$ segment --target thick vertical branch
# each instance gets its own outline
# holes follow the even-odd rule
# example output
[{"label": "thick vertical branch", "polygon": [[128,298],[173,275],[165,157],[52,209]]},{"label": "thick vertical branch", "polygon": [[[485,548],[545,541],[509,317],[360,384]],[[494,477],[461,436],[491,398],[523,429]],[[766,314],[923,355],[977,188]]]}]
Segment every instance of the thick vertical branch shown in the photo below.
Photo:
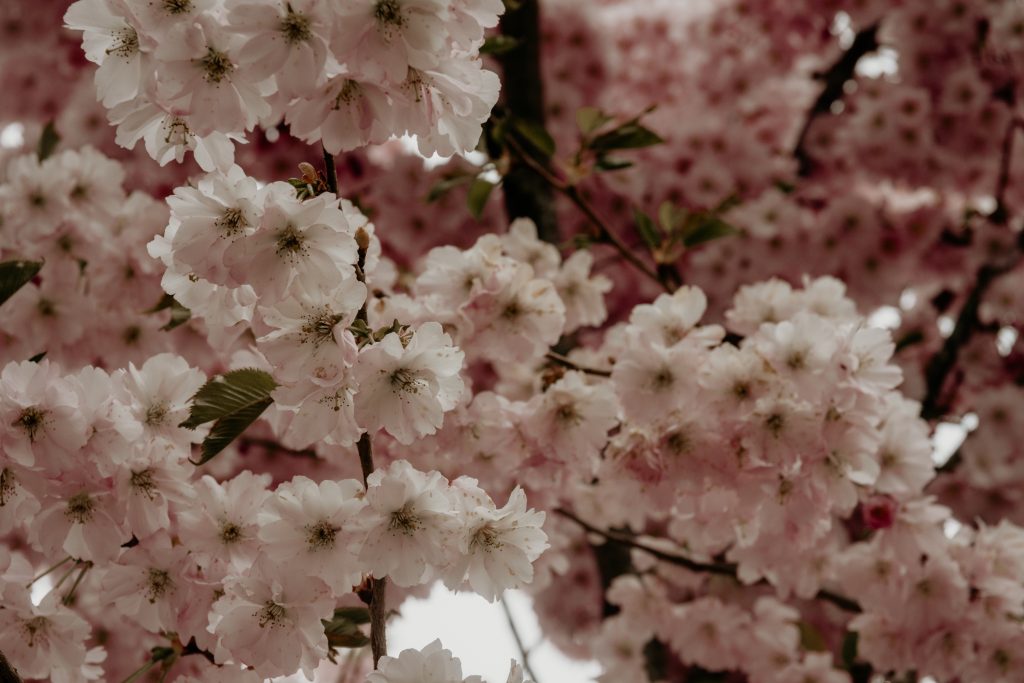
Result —
[{"label": "thick vertical branch", "polygon": [[[370,641],[374,667],[376,668],[381,657],[387,654],[386,637],[386,595],[387,579],[371,577],[369,595],[361,596],[367,604],[370,617]],[[368,486],[368,479],[375,469],[372,454],[372,444],[370,435],[367,431],[360,436],[357,447],[364,483]],[[356,265],[356,275],[359,281],[365,283],[365,264],[369,243],[369,236],[361,227],[355,235],[358,249],[358,261]],[[328,189],[337,195],[338,190],[336,170],[333,157],[324,149],[324,156]],[[367,306],[365,301],[356,315],[357,320],[367,321]]]},{"label": "thick vertical branch", "polygon": [[[540,60],[540,11],[539,0],[518,0],[515,7],[507,10],[499,23],[502,34],[514,40],[516,45],[499,58],[503,72],[502,92],[506,111],[511,118],[544,127],[544,99]],[[503,181],[503,191],[506,211],[510,220],[521,217],[530,218],[536,223],[540,239],[554,243],[559,240],[555,211],[553,190],[534,170],[520,159],[513,157]]]}]

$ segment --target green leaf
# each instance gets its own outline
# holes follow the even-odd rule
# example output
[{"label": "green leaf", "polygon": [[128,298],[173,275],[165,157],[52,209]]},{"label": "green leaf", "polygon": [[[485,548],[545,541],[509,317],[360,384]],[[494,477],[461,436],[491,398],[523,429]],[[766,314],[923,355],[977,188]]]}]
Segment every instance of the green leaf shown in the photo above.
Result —
[{"label": "green leaf", "polygon": [[472,181],[474,176],[470,174],[461,174],[458,175],[446,177],[438,182],[431,188],[426,197],[426,202],[431,203],[438,200],[454,188],[468,183]]},{"label": "green leaf", "polygon": [[273,399],[268,396],[216,421],[201,446],[201,458],[197,461],[190,461],[198,466],[206,463],[222,451],[240,435],[273,403]]},{"label": "green leaf", "polygon": [[733,226],[719,218],[712,216],[707,216],[696,225],[684,238],[684,243],[687,247],[691,247],[723,237],[738,234],[739,230]]},{"label": "green leaf", "polygon": [[656,228],[652,219],[644,213],[638,209],[634,208],[634,216],[640,236],[650,249],[657,249],[661,243],[661,236]]},{"label": "green leaf", "polygon": [[581,133],[585,136],[589,136],[607,123],[613,119],[596,107],[584,107],[576,111],[576,119],[577,125]]},{"label": "green leaf", "polygon": [[60,141],[60,137],[55,129],[54,122],[50,121],[44,127],[37,144],[37,156],[39,161],[42,162],[52,155]]},{"label": "green leaf", "polygon": [[150,314],[169,309],[171,313],[169,322],[162,327],[161,330],[168,331],[173,329],[185,323],[191,318],[191,314],[190,310],[182,305],[170,294],[164,293],[160,300],[150,309],[145,310],[144,313]]},{"label": "green leaf", "polygon": [[497,34],[486,38],[479,50],[480,54],[487,54],[495,56],[500,56],[508,53],[517,48],[522,43],[519,39],[501,34]]},{"label": "green leaf", "polygon": [[0,263],[0,306],[5,302],[22,287],[33,279],[42,267],[42,262],[15,260]]},{"label": "green leaf", "polygon": [[841,661],[846,669],[850,669],[854,664],[857,658],[858,644],[858,633],[854,631],[848,631],[845,636],[842,643],[841,654]]},{"label": "green leaf", "polygon": [[29,358],[29,362],[38,363],[47,355],[47,351],[43,351]]},{"label": "green leaf", "polygon": [[277,385],[269,373],[253,368],[245,368],[212,378],[199,389],[193,398],[189,418],[179,425],[191,429],[207,422],[215,421],[208,436],[203,440],[200,461],[191,461],[198,466],[206,463],[225,448],[262,414],[273,401],[270,394]]},{"label": "green leaf", "polygon": [[369,623],[370,619],[368,609],[359,607],[342,607],[335,610],[331,620],[322,620],[329,645],[335,647],[356,648],[365,646],[370,642],[366,635],[359,629],[357,625]]},{"label": "green leaf", "polygon": [[821,632],[814,626],[808,622],[804,621],[800,621],[797,625],[800,633],[801,645],[805,651],[823,651],[827,650],[827,646]]},{"label": "green leaf", "polygon": [[485,179],[479,177],[474,180],[470,186],[467,197],[467,203],[470,213],[478,220],[480,219],[490,195],[494,188],[495,184]]},{"label": "green leaf", "polygon": [[556,152],[556,145],[554,140],[549,133],[545,130],[543,126],[536,123],[520,119],[516,119],[513,124],[517,132],[523,137],[539,152],[545,157],[550,157]]},{"label": "green leaf", "polygon": [[171,313],[169,322],[164,325],[160,329],[164,331],[169,331],[189,321],[191,317],[191,311],[176,301],[171,305]]},{"label": "green leaf", "polygon": [[656,133],[636,122],[628,122],[596,137],[588,144],[589,148],[597,152],[603,152],[620,149],[636,149],[651,146],[662,143],[663,139]]},{"label": "green leaf", "polygon": [[189,417],[178,426],[194,429],[200,425],[212,421],[222,419],[268,399],[277,384],[269,373],[255,368],[244,368],[226,373],[212,378],[203,385],[192,398],[192,404]]}]

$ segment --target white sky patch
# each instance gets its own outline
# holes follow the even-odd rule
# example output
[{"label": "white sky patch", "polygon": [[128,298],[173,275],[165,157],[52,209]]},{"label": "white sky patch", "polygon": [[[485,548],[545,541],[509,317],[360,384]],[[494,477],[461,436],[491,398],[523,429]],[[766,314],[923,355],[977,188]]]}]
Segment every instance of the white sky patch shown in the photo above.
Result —
[{"label": "white sky patch", "polygon": [[868,316],[867,321],[868,326],[877,328],[890,329],[895,329],[899,327],[902,321],[901,315],[898,308],[891,306],[882,306],[874,311]]},{"label": "white sky patch", "polygon": [[[453,593],[438,582],[426,599],[408,599],[402,606],[400,615],[388,623],[388,649],[392,657],[407,648],[422,648],[439,637],[441,644],[461,660],[464,676],[481,675],[487,683],[505,683],[511,660],[521,658],[500,603],[490,603],[473,593]],[[591,683],[601,671],[600,666],[594,661],[576,661],[568,658],[550,643],[544,641],[529,594],[512,590],[504,594],[525,646],[530,650],[530,662],[540,680],[561,683]]]},{"label": "white sky patch", "polygon": [[17,121],[4,126],[0,132],[0,147],[9,149],[23,146],[25,139],[25,126]]},{"label": "white sky patch", "polygon": [[937,425],[932,436],[933,451],[932,455],[933,463],[938,467],[944,465],[960,447],[966,438],[969,428],[962,423],[942,422]]},{"label": "white sky patch", "polygon": [[874,78],[885,76],[895,76],[898,72],[898,53],[893,49],[886,47],[881,47],[877,51],[863,56],[858,62],[855,68],[856,75]]},{"label": "white sky patch", "polygon": [[918,295],[911,289],[907,289],[900,293],[899,302],[900,307],[904,310],[910,310],[914,308],[918,301]]},{"label": "white sky patch", "polygon": [[997,352],[1004,357],[1008,356],[1011,352],[1018,339],[1019,335],[1018,331],[1013,327],[1009,326],[1005,326],[998,331],[996,340]]},{"label": "white sky patch", "polygon": [[940,335],[944,338],[950,337],[955,327],[955,320],[950,316],[944,315],[937,318],[937,325]]}]

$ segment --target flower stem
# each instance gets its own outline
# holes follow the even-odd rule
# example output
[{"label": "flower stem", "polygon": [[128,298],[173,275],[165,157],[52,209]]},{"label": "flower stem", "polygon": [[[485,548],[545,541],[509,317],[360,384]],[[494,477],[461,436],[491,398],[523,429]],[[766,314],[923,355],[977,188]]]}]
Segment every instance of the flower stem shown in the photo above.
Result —
[{"label": "flower stem", "polygon": [[[371,577],[369,595],[364,598],[369,610],[371,631],[370,635],[373,663],[376,668],[380,658],[386,654],[386,593],[387,581],[386,577],[379,578]],[[372,445],[370,433],[365,431],[358,441],[357,446],[364,483],[368,485],[368,479],[375,469],[372,453]],[[356,265],[356,278],[365,284],[365,264],[369,243],[369,236],[361,228],[356,236],[358,251],[358,261]],[[323,149],[328,189],[336,195],[338,190],[336,170],[333,156]],[[367,304],[365,300],[356,317],[359,321],[367,322]]]}]

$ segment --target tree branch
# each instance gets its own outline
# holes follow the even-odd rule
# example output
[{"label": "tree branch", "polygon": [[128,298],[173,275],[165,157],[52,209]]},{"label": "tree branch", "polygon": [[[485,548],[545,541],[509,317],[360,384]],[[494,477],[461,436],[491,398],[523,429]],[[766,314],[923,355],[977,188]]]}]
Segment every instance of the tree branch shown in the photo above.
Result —
[{"label": "tree branch", "polygon": [[863,56],[876,50],[879,46],[877,38],[879,24],[875,23],[858,32],[850,46],[828,70],[818,77],[824,82],[822,90],[809,111],[806,117],[793,153],[798,163],[798,176],[803,177],[810,176],[814,169],[814,163],[806,148],[808,136],[812,126],[818,117],[829,113],[833,104],[842,98],[844,84],[855,75],[856,65]]},{"label": "tree branch", "polygon": [[[1020,263],[1022,248],[1019,236],[1017,243],[1010,253],[1001,255],[998,259],[982,265],[959,313],[952,333],[945,340],[942,347],[929,361],[925,369],[926,392],[922,402],[921,417],[930,420],[940,417],[946,410],[943,392],[948,376],[955,366],[961,349],[969,342],[979,324],[978,311],[983,297],[994,280],[1013,269]],[[996,205],[992,212],[985,217],[992,226],[1005,226],[1009,219],[1009,211],[1005,203],[1005,193],[1009,184],[1013,146],[1016,130],[1024,124],[1021,119],[1014,118],[1009,124],[1002,143],[999,169],[994,196]]]},{"label": "tree branch", "polygon": [[[369,595],[361,596],[368,607],[371,630],[370,637],[374,668],[376,668],[380,658],[387,654],[386,637],[386,593],[387,581],[386,577],[378,578],[371,576]],[[372,454],[372,444],[369,432],[364,432],[357,443],[357,447],[364,483],[368,487],[368,479],[375,469]],[[358,251],[356,270],[356,278],[365,284],[365,268],[367,252],[369,247],[369,235],[360,227],[355,235]],[[324,149],[324,158],[327,169],[328,190],[336,194],[338,190],[336,173],[333,157]],[[367,309],[368,296],[355,317],[365,323],[367,319]]]},{"label": "tree branch", "polygon": [[[631,535],[620,532],[600,529],[586,522],[567,510],[559,508],[554,512],[571,520],[585,530],[603,537],[609,541],[645,552],[660,560],[682,567],[694,572],[719,575],[737,579],[737,567],[734,563],[717,562],[705,563],[696,561],[687,557],[658,549],[637,541]],[[815,599],[826,601],[846,611],[853,612],[861,612],[860,607],[854,600],[827,590],[821,590],[815,595]]]},{"label": "tree branch", "polygon": [[[499,57],[503,72],[502,91],[505,107],[512,118],[543,128],[545,119],[543,85],[540,54],[540,0],[519,0],[514,7],[508,7],[500,20],[499,29],[503,35],[515,41],[514,46]],[[540,239],[555,244],[559,239],[553,192],[535,170],[521,160],[513,158],[502,185],[506,211],[510,221],[516,218],[525,217],[532,219],[536,225]]]}]

